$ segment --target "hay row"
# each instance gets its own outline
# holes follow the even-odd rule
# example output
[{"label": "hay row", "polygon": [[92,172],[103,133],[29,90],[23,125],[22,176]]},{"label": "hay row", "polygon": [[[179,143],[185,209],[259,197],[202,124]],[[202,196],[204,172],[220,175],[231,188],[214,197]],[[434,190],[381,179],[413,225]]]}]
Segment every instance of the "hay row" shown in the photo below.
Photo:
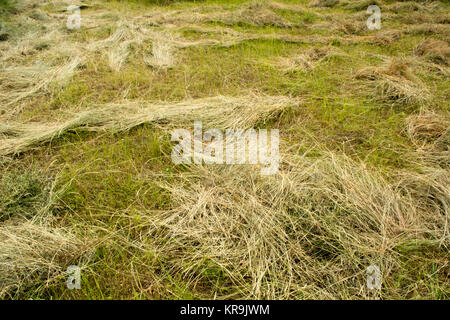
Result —
[{"label": "hay row", "polygon": [[15,123],[1,124],[0,129],[0,155],[15,154],[29,149],[31,146],[50,141],[64,133],[73,130],[100,131],[117,132],[127,130],[145,123],[154,123],[169,122],[170,126],[181,125],[192,126],[192,121],[196,120],[205,121],[208,125],[226,128],[247,128],[272,117],[287,107],[299,104],[299,100],[281,96],[276,97],[270,96],[253,96],[238,97],[238,98],[221,96],[209,98],[185,101],[173,104],[153,104],[146,102],[125,102],[118,104],[100,105],[76,115],[69,120],[62,123],[31,123],[25,124]]}]

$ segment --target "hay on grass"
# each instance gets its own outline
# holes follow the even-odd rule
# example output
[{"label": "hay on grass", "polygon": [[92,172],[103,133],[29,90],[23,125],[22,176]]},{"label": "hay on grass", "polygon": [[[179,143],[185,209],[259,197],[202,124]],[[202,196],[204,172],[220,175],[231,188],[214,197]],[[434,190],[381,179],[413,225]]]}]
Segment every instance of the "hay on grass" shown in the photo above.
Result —
[{"label": "hay on grass", "polygon": [[135,127],[144,123],[154,123],[169,122],[170,126],[179,125],[187,125],[191,127],[194,120],[204,121],[210,125],[225,128],[248,128],[279,114],[284,109],[299,104],[299,100],[281,96],[277,97],[251,95],[237,98],[220,96],[209,98],[185,101],[173,104],[162,103],[157,105],[146,102],[128,102],[98,106],[90,110],[79,113],[71,119],[62,123],[40,123],[36,122],[27,124],[14,123],[4,124],[0,127],[0,155],[6,155],[20,152],[29,149],[31,146],[50,141],[54,138],[68,131],[78,130],[119,132]]},{"label": "hay on grass", "polygon": [[450,119],[446,116],[427,110],[422,110],[419,114],[409,116],[406,120],[406,131],[409,138],[413,143],[416,146],[419,157],[428,162],[434,163],[444,168],[450,168]]},{"label": "hay on grass", "polygon": [[371,67],[365,68],[357,72],[355,76],[358,79],[373,82],[376,84],[376,89],[379,93],[381,100],[394,101],[401,104],[417,104],[422,103],[429,99],[429,92],[424,83],[410,71],[406,62],[399,60],[392,60],[389,64],[382,67]]},{"label": "hay on grass", "polygon": [[450,57],[450,47],[446,41],[427,39],[416,47],[414,50],[415,55],[424,56],[428,60],[433,62],[439,64],[449,65]]},{"label": "hay on grass", "polygon": [[171,42],[166,39],[171,39],[171,35],[166,35],[165,39],[154,39],[152,46],[152,52],[150,56],[146,55],[144,57],[144,62],[149,66],[159,69],[167,69],[172,67],[176,64],[176,59],[174,55],[174,47]]},{"label": "hay on grass", "polygon": [[[190,166],[190,172],[180,177],[178,183],[161,185],[170,192],[174,208],[151,218],[148,236],[159,257],[163,257],[168,273],[182,274],[186,284],[194,288],[202,281],[208,281],[207,273],[220,274],[229,288],[226,292],[246,298],[262,299],[321,298],[341,299],[364,298],[372,296],[365,286],[365,269],[372,264],[380,265],[384,277],[401,268],[401,257],[395,249],[409,239],[419,239],[434,247],[448,246],[448,235],[442,227],[446,224],[447,210],[439,205],[421,202],[409,188],[417,187],[425,198],[434,191],[417,186],[417,178],[409,180],[400,186],[389,183],[379,174],[344,157],[329,154],[318,159],[285,157],[282,171],[273,176],[262,176],[250,166]],[[441,199],[448,207],[449,197],[444,194],[446,182],[430,177],[420,180],[422,186],[435,186]]]},{"label": "hay on grass", "polygon": [[293,56],[287,57],[280,57],[275,65],[279,67],[284,71],[301,70],[311,71],[312,70],[321,63],[333,56],[347,56],[339,50],[331,47],[315,47]]},{"label": "hay on grass", "polygon": [[1,178],[0,217],[0,298],[21,298],[29,287],[38,285],[34,292],[36,293],[50,283],[64,276],[67,266],[74,263],[82,267],[87,262],[93,249],[89,247],[90,240],[86,238],[82,239],[66,228],[59,225],[52,216],[52,210],[62,189],[57,190],[55,181],[49,179],[41,172],[34,170],[26,169],[22,172],[19,168],[9,172]]},{"label": "hay on grass", "polygon": [[0,226],[0,297],[5,298],[12,298],[19,295],[33,284],[47,284],[59,278],[64,277],[67,266],[80,263],[80,258],[89,252],[84,242],[64,228],[51,226],[48,222],[40,221],[34,219],[32,220],[3,222]]}]

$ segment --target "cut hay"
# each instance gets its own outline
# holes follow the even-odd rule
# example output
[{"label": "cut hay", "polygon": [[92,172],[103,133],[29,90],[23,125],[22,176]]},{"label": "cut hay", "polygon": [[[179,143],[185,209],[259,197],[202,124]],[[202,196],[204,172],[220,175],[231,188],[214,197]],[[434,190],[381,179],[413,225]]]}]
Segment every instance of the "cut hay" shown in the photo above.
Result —
[{"label": "cut hay", "polygon": [[426,23],[422,24],[414,24],[406,28],[403,32],[404,34],[408,35],[412,34],[413,35],[425,35],[432,36],[441,35],[445,37],[450,33],[450,26],[441,24],[431,23]]},{"label": "cut hay", "polygon": [[376,35],[362,36],[364,35],[354,35],[346,37],[338,36],[312,36],[285,34],[281,33],[265,34],[258,34],[247,32],[239,32],[234,30],[217,28],[204,27],[200,27],[192,25],[186,25],[181,28],[174,28],[174,30],[192,30],[197,32],[212,33],[216,34],[216,38],[204,38],[196,40],[186,39],[179,36],[174,36],[172,42],[174,46],[181,49],[190,47],[205,46],[231,47],[248,41],[259,40],[282,41],[288,43],[295,43],[317,45],[329,45],[330,43],[337,42],[345,44],[357,44],[364,43],[384,45],[389,44],[400,36],[400,33],[395,31],[391,32],[379,33]]},{"label": "cut hay", "polygon": [[390,101],[394,101],[401,104],[417,104],[422,103],[429,99],[429,93],[424,83],[413,74],[410,71],[407,64],[403,61],[397,60],[393,60],[388,64],[381,68],[377,67],[368,67],[357,72],[355,76],[358,79],[373,82],[376,84],[376,89],[379,93],[382,100]]},{"label": "cut hay", "polygon": [[439,40],[428,39],[423,42],[417,46],[414,50],[415,55],[423,56],[429,61],[439,64],[449,65],[450,57],[450,47],[447,42]]},{"label": "cut hay", "polygon": [[427,111],[423,111],[417,115],[413,115],[409,116],[406,120],[407,127],[407,131],[408,135],[412,142],[418,146],[424,143],[432,143],[437,141],[442,137],[446,135],[446,132],[450,130],[450,119],[441,115],[436,114],[435,112]]},{"label": "cut hay", "polygon": [[67,230],[62,228],[50,226],[47,222],[39,221],[35,219],[18,222],[7,221],[0,225],[0,298],[12,298],[26,290],[29,286],[37,283],[42,284],[47,284],[61,277],[66,277],[65,272],[67,267],[71,264],[80,264],[80,257],[85,256],[89,251],[83,242],[72,234]]},{"label": "cut hay", "polygon": [[378,5],[379,7],[383,7],[381,3],[381,1],[373,0],[352,0],[342,3],[342,6],[346,9],[359,12],[365,15],[366,15],[366,12],[365,12],[370,5]]},{"label": "cut hay", "polygon": [[227,25],[242,25],[263,26],[292,27],[291,23],[273,11],[269,3],[257,1],[243,4],[234,10],[226,10],[222,7],[207,7],[202,10],[197,9],[181,10],[175,10],[167,12],[156,12],[152,14],[146,14],[144,17],[154,25],[182,25],[188,23],[196,23],[194,24],[213,22],[218,22]]},{"label": "cut hay", "polygon": [[305,11],[307,9],[303,6],[298,4],[293,4],[277,2],[269,2],[267,7],[273,10],[287,10],[292,11],[297,13],[301,13]]},{"label": "cut hay", "polygon": [[174,47],[171,42],[166,39],[172,36],[168,35],[163,39],[157,39],[153,41],[152,48],[152,52],[151,56],[145,55],[144,62],[149,66],[159,69],[167,69],[172,67],[175,65],[176,61],[174,54]]},{"label": "cut hay", "polygon": [[248,24],[256,26],[266,26],[287,27],[291,27],[292,25],[290,22],[286,21],[280,16],[268,8],[264,5],[258,4],[254,4],[240,10],[236,12],[228,13],[219,19],[221,22],[227,25],[244,24]]},{"label": "cut hay", "polygon": [[[33,0],[24,0],[7,30],[8,37],[0,45],[0,299],[82,298],[149,299],[363,299],[448,298],[450,174],[450,124],[442,99],[447,97],[444,79],[430,72],[431,67],[447,70],[448,21],[438,2],[393,2],[362,0],[349,1],[321,0],[286,3],[257,0],[241,4],[233,3],[192,5],[185,2],[165,7],[102,3],[83,11],[81,30],[66,30],[67,4],[59,0],[43,3]],[[261,165],[218,165],[176,164],[170,161],[170,130],[181,128],[191,130],[194,121],[202,121],[204,129],[280,128],[280,170],[268,177],[261,174]],[[54,172],[62,170],[63,184],[69,188],[62,193],[38,174],[22,170],[22,165],[31,163]],[[366,31],[367,6],[377,3],[382,7],[382,21],[399,29]],[[82,290],[68,291],[65,286],[67,266],[74,264],[83,268]],[[420,37],[404,37],[397,43],[392,42],[407,34],[424,34],[443,39],[423,41],[406,60],[392,60],[387,54],[398,56]],[[366,269],[372,264],[380,267],[382,289],[368,290]],[[255,93],[237,97],[223,96],[172,101],[183,96],[204,96],[209,92],[239,93],[250,87]],[[358,106],[358,85],[380,101]],[[199,62],[210,53],[225,64],[211,69]],[[361,69],[352,80],[353,67],[382,60],[383,65]],[[426,105],[427,109],[406,119],[406,126],[397,123],[420,105]],[[296,97],[266,96],[261,92],[293,93]],[[425,12],[404,17],[394,12],[411,12],[420,6]],[[123,100],[142,93],[146,100]],[[407,19],[428,24],[405,26]],[[92,137],[78,132],[108,133]],[[256,59],[268,64],[269,68],[255,64]],[[80,83],[70,82],[79,73]],[[306,105],[297,97],[305,94]],[[386,102],[403,105],[390,108]],[[415,74],[423,76],[429,88]]]},{"label": "cut hay", "polygon": [[[17,298],[31,286],[38,284],[42,289],[51,282],[64,277],[67,266],[71,264],[78,264],[81,268],[93,251],[88,245],[89,239],[82,240],[67,229],[57,225],[51,213],[59,195],[62,190],[55,190],[56,181],[49,181],[40,173],[26,169],[24,173],[17,171],[15,176],[2,177],[0,204],[1,215],[0,224],[0,298],[5,299]],[[14,181],[8,181],[14,177]]]},{"label": "cut hay", "polygon": [[417,148],[417,152],[420,158],[424,159],[425,161],[437,164],[443,168],[450,168],[450,120],[448,116],[440,115],[434,112],[422,110],[419,115],[411,115],[406,120],[406,131],[409,138]]},{"label": "cut hay", "polygon": [[332,57],[341,56],[346,56],[342,52],[334,48],[330,47],[321,47],[309,49],[296,55],[289,57],[280,57],[274,65],[281,67],[281,69],[285,71],[301,70],[312,71],[316,66]]},{"label": "cut hay", "polygon": [[223,128],[248,128],[277,115],[284,109],[298,104],[299,100],[281,96],[277,97],[267,96],[248,96],[235,98],[219,96],[211,98],[184,101],[176,104],[153,104],[146,102],[126,102],[119,104],[102,105],[78,114],[68,121],[61,123],[37,123],[21,124],[17,123],[1,124],[0,129],[0,155],[6,155],[21,152],[37,144],[49,141],[65,132],[75,130],[119,132],[132,128],[145,123],[152,123],[156,125],[160,122],[168,121],[171,126],[178,125],[191,126],[194,120],[204,121],[212,126],[217,126]]},{"label": "cut hay", "polygon": [[333,24],[333,28],[347,35],[358,35],[368,30],[366,25],[366,21],[365,20],[361,20],[345,19],[347,20],[338,21],[334,23]]},{"label": "cut hay", "polygon": [[67,278],[66,269],[69,265],[74,264],[82,268],[89,260],[93,251],[93,243],[89,237],[81,238],[59,224],[53,216],[52,211],[64,189],[57,189],[55,180],[48,177],[40,170],[19,167],[8,171],[0,179],[0,282],[0,299],[21,299],[29,297],[27,290],[33,287],[33,293],[37,294],[40,290],[45,290],[47,286],[56,281],[63,281]]},{"label": "cut hay", "polygon": [[[30,14],[35,18],[31,19],[22,14],[11,22],[11,40],[5,43],[0,43],[0,114],[7,113],[11,115],[19,112],[22,107],[21,103],[27,98],[40,94],[47,94],[51,87],[60,88],[67,84],[70,79],[84,60],[79,46],[67,41],[67,36],[58,19],[47,15],[38,10],[31,10]],[[25,11],[36,6],[29,1],[23,1]]]},{"label": "cut hay", "polygon": [[[82,64],[82,60],[80,56],[76,56],[67,59],[65,63],[55,67],[51,67],[42,64],[38,64],[31,66],[10,67],[0,71],[0,92],[8,92],[6,93],[0,93],[0,102],[2,105],[0,111],[12,113],[9,107],[16,104],[22,100],[37,93],[44,93],[48,91],[51,86],[56,86],[60,87],[66,85],[73,75],[78,67]],[[12,109],[13,112],[17,112],[19,109]]]},{"label": "cut hay", "polygon": [[[413,196],[406,188],[400,189],[366,167],[355,163],[347,159],[330,154],[317,160],[310,160],[306,158],[285,160],[282,173],[272,176],[260,176],[257,171],[248,166],[235,167],[231,166],[195,167],[175,184],[163,184],[164,188],[170,191],[174,206],[172,210],[151,218],[148,238],[155,239],[152,246],[160,257],[165,257],[164,262],[168,271],[182,275],[186,284],[194,288],[199,278],[209,270],[224,274],[242,297],[257,299],[321,298],[338,299],[367,298],[372,294],[365,289],[365,268],[372,264],[380,265],[385,278],[395,270],[401,269],[400,256],[394,249],[409,239],[422,239],[435,247],[448,244],[449,239],[442,226],[446,224],[447,212],[438,206],[428,206]],[[430,178],[421,180],[423,185],[431,184],[445,189],[445,180],[441,183]],[[441,200],[448,206],[449,198],[444,196]],[[421,190],[425,196],[434,191]]]},{"label": "cut hay", "polygon": [[330,8],[335,6],[339,4],[339,0],[311,0],[309,4],[310,7],[326,7]]},{"label": "cut hay", "polygon": [[388,6],[387,7],[388,10],[398,14],[398,13],[402,13],[406,12],[410,13],[412,12],[422,10],[420,11],[426,10],[424,6],[418,3],[410,1],[406,1],[408,2],[400,2],[394,3]]},{"label": "cut hay", "polygon": [[110,68],[114,71],[118,72],[126,61],[131,51],[131,46],[134,44],[141,44],[145,39],[143,30],[133,24],[120,21],[117,25],[115,32],[106,39],[92,42],[87,47],[87,49],[92,52],[101,52],[106,51],[106,55]]}]

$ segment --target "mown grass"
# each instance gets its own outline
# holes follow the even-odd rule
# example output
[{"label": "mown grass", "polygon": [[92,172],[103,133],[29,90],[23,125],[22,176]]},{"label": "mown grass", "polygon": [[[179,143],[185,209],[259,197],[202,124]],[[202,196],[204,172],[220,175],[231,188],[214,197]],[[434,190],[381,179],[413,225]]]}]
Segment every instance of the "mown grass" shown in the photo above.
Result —
[{"label": "mown grass", "polygon": [[[216,95],[240,95],[250,90],[272,95],[283,95],[296,96],[306,101],[305,106],[296,112],[310,119],[309,123],[302,122],[294,139],[303,138],[305,130],[316,136],[321,136],[324,144],[332,150],[345,151],[352,156],[365,159],[374,165],[403,168],[407,164],[412,147],[404,133],[404,121],[407,116],[417,110],[419,106],[393,106],[373,99],[373,92],[363,88],[352,90],[359,82],[351,80],[352,74],[357,69],[367,65],[379,65],[380,61],[370,56],[360,55],[366,52],[388,56],[394,56],[410,51],[421,41],[421,37],[410,37],[394,46],[383,47],[365,44],[355,45],[341,45],[337,47],[349,56],[343,57],[331,57],[312,71],[299,71],[281,72],[277,66],[261,62],[273,62],[280,56],[290,56],[309,49],[312,45],[286,43],[282,41],[263,40],[251,41],[227,48],[202,47],[185,49],[179,55],[179,64],[170,70],[157,72],[145,66],[139,56],[131,55],[130,62],[118,73],[110,70],[106,64],[97,63],[99,56],[87,63],[82,73],[74,77],[66,87],[53,93],[51,99],[39,99],[28,107],[23,114],[24,119],[36,119],[35,115],[53,117],[55,112],[66,112],[75,106],[77,110],[97,104],[112,102],[123,97],[123,91],[127,92],[126,98],[160,101],[179,101],[185,98],[198,98]],[[423,78],[430,85],[436,84],[444,86],[439,78]],[[437,98],[437,107],[444,108],[446,104],[442,99]],[[349,79],[342,83],[342,78]],[[219,59],[221,64],[215,64]]]},{"label": "mown grass", "polygon": [[[228,46],[197,46],[176,50],[177,63],[171,68],[160,70],[145,65],[142,54],[148,54],[151,42],[133,46],[125,64],[119,72],[112,70],[101,51],[90,56],[65,87],[53,87],[46,94],[29,98],[17,118],[22,121],[53,121],[100,104],[126,100],[165,101],[172,102],[218,95],[240,96],[250,92],[261,94],[291,96],[302,102],[300,106],[288,110],[264,125],[279,128],[284,146],[299,146],[294,155],[320,159],[325,150],[365,164],[369,170],[375,170],[393,184],[401,172],[416,173],[429,164],[417,154],[417,146],[412,143],[405,130],[405,120],[422,109],[425,104],[405,104],[384,100],[362,80],[353,77],[357,71],[366,67],[382,67],[384,58],[415,58],[413,49],[427,38],[422,34],[408,34],[385,45],[370,43],[346,44],[334,39],[322,44],[298,43],[279,40],[251,40]],[[173,255],[179,254],[178,262],[162,249],[183,240],[153,231],[151,221],[176,207],[171,195],[162,185],[181,185],[180,176],[191,172],[192,168],[175,166],[170,159],[172,145],[169,134],[156,125],[143,125],[120,134],[71,132],[22,155],[2,160],[2,194],[0,198],[0,222],[12,219],[28,219],[44,208],[48,198],[48,181],[43,176],[56,177],[57,201],[48,214],[55,218],[60,226],[69,228],[82,237],[95,239],[94,250],[82,272],[82,290],[68,291],[64,283],[65,275],[58,275],[56,282],[44,283],[38,275],[30,285],[17,292],[17,297],[37,299],[156,299],[192,299],[217,297],[234,298],[247,297],[253,285],[249,277],[246,284],[235,285],[236,279],[212,257],[199,257],[192,269],[181,246]],[[429,241],[409,237],[394,248],[392,256],[400,262],[387,272],[382,292],[363,297],[448,299],[448,250],[434,239]],[[372,259],[371,255],[355,258],[352,251],[331,231],[336,228],[327,225],[327,231],[311,228],[302,246],[315,263],[322,266],[342,259],[347,263],[355,264]],[[230,11],[240,6],[240,1],[155,1],[102,1],[98,10],[108,9],[123,12],[147,10],[180,10],[220,4]],[[275,13],[291,22],[309,26],[327,21],[322,15],[330,14],[339,17],[366,9],[368,1],[326,8],[308,8],[299,14],[289,9],[275,9]],[[448,92],[449,80],[436,72],[412,66],[412,71],[429,89],[432,97],[424,106],[442,113],[448,113]],[[283,28],[270,25],[259,26],[249,23],[226,24],[220,21],[208,21],[204,25],[210,27],[225,27],[236,31],[257,34],[278,34],[328,36],[337,34],[332,30],[295,27]],[[296,68],[284,71],[278,64],[280,58],[290,59],[313,48],[339,52],[316,61],[312,69]],[[108,38],[115,31],[113,26],[106,24],[98,28],[69,33],[71,40],[78,43]],[[335,215],[345,217],[350,214],[324,196],[325,200],[312,203],[311,207],[329,206],[330,217],[324,217],[323,223],[336,224]],[[210,32],[193,31],[187,28],[181,32],[185,38],[198,39],[218,36]],[[356,297],[343,288],[341,298]],[[286,3],[306,5],[309,1],[282,1]],[[383,28],[395,27],[397,22],[388,20]],[[303,211],[296,207],[292,217],[302,216]],[[301,292],[295,298],[317,297]],[[192,176],[192,186],[203,177]],[[364,281],[363,276],[359,275],[355,278]]]}]

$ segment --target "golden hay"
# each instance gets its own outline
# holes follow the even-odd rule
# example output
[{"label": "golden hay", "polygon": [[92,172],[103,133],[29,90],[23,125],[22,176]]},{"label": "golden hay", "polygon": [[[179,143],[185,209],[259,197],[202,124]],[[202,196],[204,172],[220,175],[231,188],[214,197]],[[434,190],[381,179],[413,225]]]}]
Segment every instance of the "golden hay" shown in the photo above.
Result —
[{"label": "golden hay", "polygon": [[17,222],[11,221],[3,222],[0,228],[0,298],[12,298],[14,294],[22,291],[37,281],[41,284],[43,279],[47,284],[59,277],[64,276],[67,266],[73,263],[78,264],[83,261],[79,257],[86,256],[90,251],[81,240],[63,228],[53,227],[44,221],[38,221],[36,219]]},{"label": "golden hay", "polygon": [[381,99],[390,101],[394,101],[401,104],[415,104],[422,103],[429,99],[429,93],[424,83],[419,79],[410,71],[406,62],[399,60],[393,60],[388,64],[381,68],[377,67],[370,67],[362,69],[355,74],[355,78],[372,82],[375,82],[376,88],[380,93]]},{"label": "golden hay", "polygon": [[[63,227],[58,225],[52,215],[51,211],[64,188],[56,189],[56,184],[54,180],[49,186],[39,186],[43,194],[40,198],[34,199],[39,203],[35,206],[27,208],[32,212],[27,212],[23,215],[14,215],[0,221],[0,298],[14,298],[33,285],[38,284],[44,286],[64,276],[67,266],[71,264],[76,264],[82,267],[89,259],[92,253],[91,240],[86,237],[82,239]],[[6,185],[2,184],[2,192],[13,191],[13,195],[9,193],[9,199],[0,197],[0,208],[5,204],[9,207],[17,196],[21,202],[32,196],[33,188],[37,188],[36,181],[29,185],[25,173],[24,177],[17,176],[14,182]],[[23,205],[21,209],[27,209]],[[2,183],[7,182],[2,179]]]},{"label": "golden hay", "polygon": [[155,25],[177,25],[189,23],[219,22],[226,25],[241,24],[247,24],[257,26],[265,26],[292,27],[291,23],[273,11],[269,3],[257,1],[243,4],[234,11],[226,10],[222,7],[205,7],[204,9],[174,10],[167,12],[156,12],[144,15],[146,19]]},{"label": "golden hay", "polygon": [[434,112],[422,110],[419,115],[411,115],[406,120],[406,131],[408,136],[415,146],[420,157],[429,162],[435,163],[444,168],[450,168],[450,120],[448,116],[440,115]]},{"label": "golden hay", "polygon": [[445,134],[450,128],[450,119],[447,117],[441,116],[433,112],[427,111],[423,111],[417,115],[413,115],[409,116],[406,120],[407,128],[407,132],[410,139],[417,145],[424,143],[430,143],[434,142]]},{"label": "golden hay", "polygon": [[322,62],[331,57],[341,56],[340,57],[346,56],[344,53],[337,49],[332,47],[314,47],[303,52],[289,57],[280,57],[275,64],[276,66],[281,67],[281,69],[285,71],[300,70],[312,70],[318,65]]},{"label": "golden hay", "polygon": [[189,100],[173,104],[162,103],[156,104],[145,102],[124,102],[120,104],[113,104],[97,106],[91,110],[85,111],[63,123],[35,123],[23,124],[17,123],[1,124],[0,129],[0,155],[6,155],[21,152],[37,144],[49,141],[70,130],[105,131],[117,132],[124,131],[144,123],[156,123],[168,120],[171,126],[178,125],[190,125],[195,120],[201,120],[215,126],[231,128],[248,128],[260,122],[270,118],[284,109],[299,104],[299,100],[281,96],[275,97],[250,95],[238,98],[221,96],[194,100]]},{"label": "golden hay", "polygon": [[450,57],[450,47],[446,41],[427,39],[416,47],[414,50],[415,54],[420,56],[424,56],[426,59],[439,64],[449,65]]},{"label": "golden hay", "polygon": [[153,41],[152,48],[152,52],[151,56],[145,55],[144,58],[144,62],[148,65],[155,68],[160,69],[165,69],[173,67],[176,63],[176,59],[174,55],[174,46],[166,39],[171,39],[172,37],[171,35],[167,34],[164,39],[157,39]]},{"label": "golden hay", "polygon": [[[393,185],[364,166],[331,154],[316,160],[304,158],[297,159],[285,157],[282,172],[273,176],[261,176],[252,167],[214,166],[194,167],[175,184],[162,184],[170,192],[174,205],[173,209],[151,218],[148,238],[155,239],[151,245],[159,256],[165,257],[165,264],[169,272],[181,273],[188,284],[193,288],[200,274],[212,268],[227,275],[245,298],[264,299],[287,299],[296,297],[342,299],[370,297],[370,293],[363,289],[365,267],[373,263],[380,265],[385,275],[400,268],[400,255],[394,250],[410,237],[422,239],[432,246],[448,246],[449,235],[440,227],[446,223],[449,198],[444,192],[448,189],[448,180],[445,176],[409,177],[398,185]],[[439,195],[436,201],[445,203],[445,208],[431,200],[425,203],[408,190],[421,188],[421,196]],[[427,190],[421,186],[434,186]]]}]

